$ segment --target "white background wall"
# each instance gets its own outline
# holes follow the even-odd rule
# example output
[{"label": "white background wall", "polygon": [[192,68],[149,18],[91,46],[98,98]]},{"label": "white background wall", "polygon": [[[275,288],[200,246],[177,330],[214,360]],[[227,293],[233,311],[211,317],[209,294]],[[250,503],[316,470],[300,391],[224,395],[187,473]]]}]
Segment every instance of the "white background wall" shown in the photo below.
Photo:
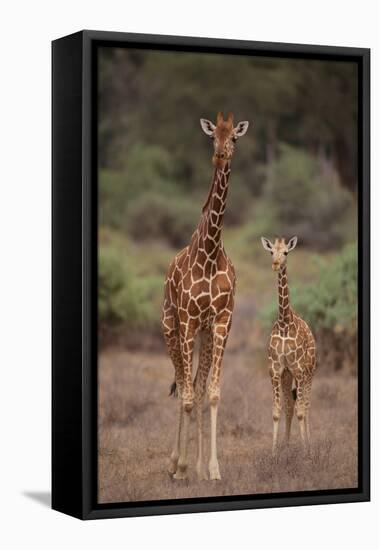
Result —
[{"label": "white background wall", "polygon": [[[375,215],[378,204],[377,178],[378,124],[377,98],[379,91],[379,38],[374,0],[309,2],[291,0],[254,2],[245,0],[161,1],[110,0],[15,1],[2,4],[0,41],[0,137],[1,141],[0,192],[0,515],[0,543],[5,549],[20,548],[110,548],[114,547],[147,548],[239,547],[292,548],[300,545],[308,549],[340,547],[373,547],[378,540],[377,529],[379,507],[377,498],[378,438],[375,433],[378,415],[377,361],[373,360],[373,503],[161,517],[112,520],[84,523],[55,512],[26,494],[37,492],[44,501],[50,486],[50,222],[50,110],[50,40],[84,28],[164,34],[174,34],[258,40],[368,47],[372,47],[372,157],[373,234],[374,250],[378,235],[378,219]],[[377,327],[379,307],[378,291],[373,287],[373,328]],[[374,282],[379,263],[374,253],[372,273]],[[377,345],[374,332],[373,359],[377,354]]]}]

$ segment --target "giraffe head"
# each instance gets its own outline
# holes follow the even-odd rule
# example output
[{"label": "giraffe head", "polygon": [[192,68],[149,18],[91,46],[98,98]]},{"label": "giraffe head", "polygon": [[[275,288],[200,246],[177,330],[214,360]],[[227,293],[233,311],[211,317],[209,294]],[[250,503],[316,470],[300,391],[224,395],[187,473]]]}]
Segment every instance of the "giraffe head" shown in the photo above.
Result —
[{"label": "giraffe head", "polygon": [[272,257],[272,268],[274,271],[278,271],[282,269],[286,264],[287,258],[288,253],[296,247],[297,241],[297,236],[293,236],[286,245],[285,238],[276,238],[274,244],[268,239],[264,237],[261,237],[262,244],[264,248],[271,253]]},{"label": "giraffe head", "polygon": [[217,116],[216,126],[210,121],[206,119],[200,119],[201,126],[206,135],[212,138],[214,146],[214,152],[212,160],[215,167],[219,169],[223,170],[232,157],[233,156],[235,143],[239,137],[242,137],[246,132],[249,125],[248,121],[239,122],[235,127],[233,124],[233,114],[229,113],[228,118],[224,120],[223,115],[220,111]]}]

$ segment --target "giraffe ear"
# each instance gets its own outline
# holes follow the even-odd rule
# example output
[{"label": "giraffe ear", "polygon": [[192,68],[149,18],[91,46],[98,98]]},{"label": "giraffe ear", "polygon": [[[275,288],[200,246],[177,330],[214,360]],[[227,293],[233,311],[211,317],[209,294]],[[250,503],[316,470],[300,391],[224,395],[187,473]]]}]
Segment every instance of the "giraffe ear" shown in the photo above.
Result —
[{"label": "giraffe ear", "polygon": [[296,247],[298,239],[296,235],[289,240],[287,244],[287,248],[288,252],[292,250]]},{"label": "giraffe ear", "polygon": [[272,251],[273,245],[270,240],[264,237],[261,237],[261,241],[264,249],[270,252]]},{"label": "giraffe ear", "polygon": [[247,121],[242,121],[238,123],[234,129],[234,134],[236,138],[242,137],[246,133],[249,126],[249,122]]},{"label": "giraffe ear", "polygon": [[200,120],[200,124],[205,134],[209,136],[212,136],[214,131],[216,127],[212,122],[206,119],[201,118]]}]

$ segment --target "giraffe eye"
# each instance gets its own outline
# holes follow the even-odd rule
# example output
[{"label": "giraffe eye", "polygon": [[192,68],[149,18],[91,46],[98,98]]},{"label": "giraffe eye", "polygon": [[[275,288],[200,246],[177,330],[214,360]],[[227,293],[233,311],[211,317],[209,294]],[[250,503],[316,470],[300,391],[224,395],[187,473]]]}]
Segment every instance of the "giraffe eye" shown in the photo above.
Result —
[{"label": "giraffe eye", "polygon": [[273,251],[271,251],[270,254],[273,255]]},{"label": "giraffe eye", "polygon": [[285,250],[284,255],[287,256],[288,254],[287,250],[286,252]]}]

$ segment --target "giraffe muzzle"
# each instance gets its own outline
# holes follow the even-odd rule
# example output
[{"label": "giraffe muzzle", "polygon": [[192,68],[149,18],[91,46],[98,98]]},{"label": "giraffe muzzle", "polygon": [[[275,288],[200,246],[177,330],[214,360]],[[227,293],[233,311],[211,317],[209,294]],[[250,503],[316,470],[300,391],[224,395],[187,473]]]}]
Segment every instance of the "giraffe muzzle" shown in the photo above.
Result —
[{"label": "giraffe muzzle", "polygon": [[215,156],[216,159],[220,159],[224,160],[224,159],[226,160],[227,159],[227,155],[223,152],[215,152],[214,156]]},{"label": "giraffe muzzle", "polygon": [[223,153],[215,153],[212,160],[215,167],[223,169],[226,165],[230,158]]}]

